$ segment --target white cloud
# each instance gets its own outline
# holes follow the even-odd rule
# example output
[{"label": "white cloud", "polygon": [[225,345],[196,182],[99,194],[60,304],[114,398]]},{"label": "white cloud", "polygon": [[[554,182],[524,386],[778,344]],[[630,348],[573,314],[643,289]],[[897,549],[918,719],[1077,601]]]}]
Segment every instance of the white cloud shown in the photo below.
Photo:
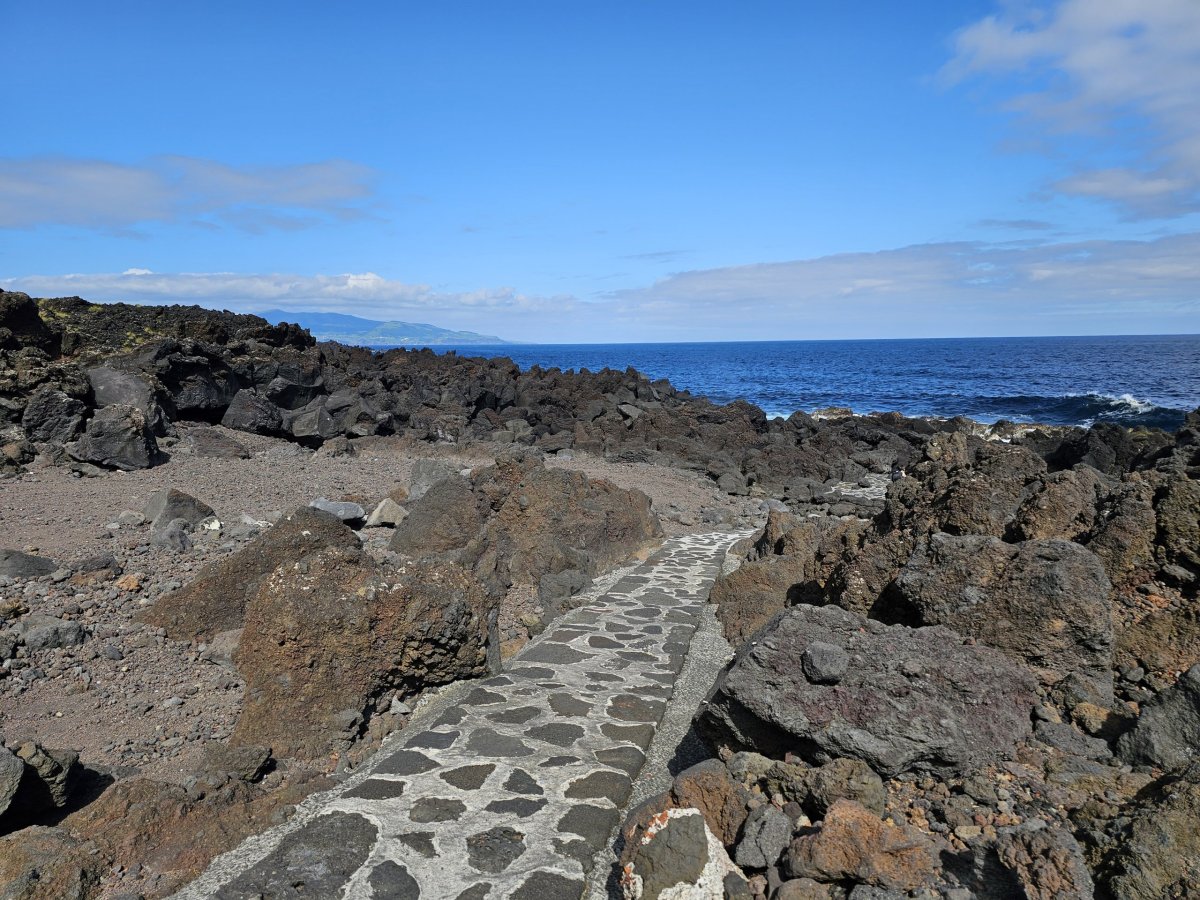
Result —
[{"label": "white cloud", "polygon": [[1097,333],[1200,332],[1200,234],[1192,233],[1146,241],[1091,241],[1071,243],[953,243],[927,244],[873,253],[853,253],[804,260],[679,273],[642,289],[617,292],[613,297],[621,311],[654,320],[666,330],[672,321],[711,329],[710,339],[720,339],[722,328],[758,338],[940,336]]},{"label": "white cloud", "polygon": [[[1165,218],[1200,210],[1200,1],[1185,0],[1063,0],[1057,3],[1008,3],[999,15],[989,16],[961,31],[955,39],[955,55],[942,72],[951,83],[978,76],[1013,79],[1022,90],[1007,106],[1050,136],[1055,154],[1076,156],[1075,171],[1051,185],[1064,194],[1096,198],[1113,203],[1127,218]],[[1090,161],[1097,159],[1116,163],[1097,167]]]},{"label": "white cloud", "polygon": [[577,304],[572,298],[531,296],[503,287],[464,292],[444,292],[427,285],[390,280],[372,272],[329,275],[206,273],[158,273],[136,268],[119,273],[73,274],[0,279],[0,286],[38,296],[76,295],[97,301],[155,304],[182,303],[257,313],[274,308],[344,312],[372,318],[410,320],[415,318],[476,329],[481,315],[500,326],[526,317],[539,318],[551,313],[567,313]]},{"label": "white cloud", "polygon": [[345,160],[278,166],[232,166],[216,161],[180,156],[160,156],[134,166],[102,160],[41,156],[21,159],[0,159],[0,228],[26,228],[44,225],[65,225],[90,229],[121,230],[153,222],[191,222],[227,225],[247,231],[300,228],[327,221],[363,216],[362,204],[371,197],[371,169]]},{"label": "white cloud", "polygon": [[253,312],[274,308],[344,312],[372,318],[417,321],[496,334],[507,338],[548,342],[801,339],[810,338],[1200,332],[1200,232],[1142,241],[1090,241],[1034,244],[1029,242],[925,244],[884,251],[677,273],[646,287],[615,292],[599,300],[529,295],[504,287],[457,293],[391,279],[372,273],[324,275],[204,273],[154,273],[138,268],[125,273],[22,277],[0,280],[0,286],[42,296],[80,295],[92,300],[152,303],[188,303]]}]

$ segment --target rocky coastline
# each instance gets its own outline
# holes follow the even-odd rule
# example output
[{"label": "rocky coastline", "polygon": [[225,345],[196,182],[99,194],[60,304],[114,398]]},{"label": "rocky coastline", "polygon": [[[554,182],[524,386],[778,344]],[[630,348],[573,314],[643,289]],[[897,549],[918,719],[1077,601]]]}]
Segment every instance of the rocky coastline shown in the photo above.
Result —
[{"label": "rocky coastline", "polygon": [[192,307],[142,307],[0,293],[0,897],[165,897],[185,886],[216,856],[289,817],[301,798],[345,780],[444,686],[497,674],[524,645],[573,610],[592,585],[647,557],[668,537],[751,528],[708,595],[734,655],[693,722],[711,758],[676,772],[670,789],[622,814],[611,891],[629,898],[1146,898],[1194,896],[1200,863],[1200,409],[1176,433],[1115,427],[1039,428],[831,412],[771,420],[749,403],[719,406],[633,371],[520,370],[511,361],[318,343],[300,327]]}]

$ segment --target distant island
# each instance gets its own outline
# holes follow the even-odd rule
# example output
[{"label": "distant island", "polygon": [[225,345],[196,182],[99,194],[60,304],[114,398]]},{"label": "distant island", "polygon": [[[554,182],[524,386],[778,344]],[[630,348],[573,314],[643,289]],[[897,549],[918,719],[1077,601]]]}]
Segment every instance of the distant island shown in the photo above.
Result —
[{"label": "distant island", "polygon": [[499,345],[512,343],[496,336],[441,328],[431,324],[373,320],[345,314],[307,311],[287,311],[275,309],[259,314],[273,324],[284,322],[296,323],[307,329],[319,340],[329,340],[351,345],[374,347],[453,345],[477,344],[482,345]]}]

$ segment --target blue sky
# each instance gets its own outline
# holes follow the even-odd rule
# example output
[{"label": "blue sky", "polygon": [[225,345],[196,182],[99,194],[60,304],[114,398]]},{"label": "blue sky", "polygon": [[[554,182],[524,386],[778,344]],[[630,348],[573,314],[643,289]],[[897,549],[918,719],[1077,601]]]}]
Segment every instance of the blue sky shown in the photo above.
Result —
[{"label": "blue sky", "polygon": [[140,302],[185,302],[239,310],[318,309],[476,330],[515,339],[570,342],[1042,334],[1200,332],[1200,2],[1187,0],[805,4],[790,2],[361,2],[121,2],[0,5],[6,75],[0,82],[0,286],[40,295]]}]

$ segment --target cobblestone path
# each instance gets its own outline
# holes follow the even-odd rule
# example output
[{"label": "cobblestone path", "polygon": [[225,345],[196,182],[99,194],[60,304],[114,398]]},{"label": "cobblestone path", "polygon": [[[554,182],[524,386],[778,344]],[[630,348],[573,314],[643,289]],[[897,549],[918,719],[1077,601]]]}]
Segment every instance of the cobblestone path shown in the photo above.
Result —
[{"label": "cobblestone path", "polygon": [[702,608],[729,546],[744,534],[718,533],[677,538],[591,603],[566,615],[510,661],[504,673],[478,682],[422,730],[407,729],[397,744],[385,746],[368,767],[314,809],[303,807],[290,825],[256,838],[219,860],[179,898],[371,898],[443,900],[580,900],[597,852],[608,845],[673,691]]}]

